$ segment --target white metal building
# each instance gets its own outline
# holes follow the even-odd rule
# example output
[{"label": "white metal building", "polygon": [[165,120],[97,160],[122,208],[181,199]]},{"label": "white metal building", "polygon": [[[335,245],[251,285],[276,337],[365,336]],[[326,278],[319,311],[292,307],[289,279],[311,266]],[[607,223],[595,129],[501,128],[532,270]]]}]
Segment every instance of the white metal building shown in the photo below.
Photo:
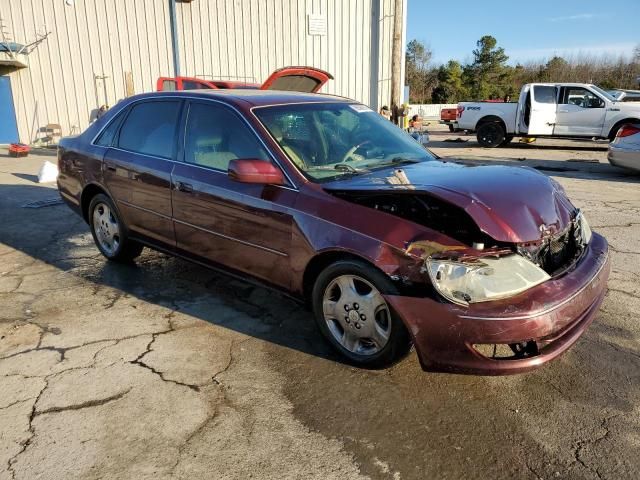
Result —
[{"label": "white metal building", "polygon": [[[157,77],[175,75],[261,82],[275,69],[289,65],[309,65],[328,71],[335,77],[321,91],[354,98],[374,108],[391,103],[391,57],[395,2],[391,0],[7,0],[0,0],[0,19],[3,35],[0,39],[0,144],[17,137],[26,144],[43,135],[44,128],[51,124],[60,125],[63,136],[85,129],[100,105],[112,105],[127,95],[155,90]],[[401,15],[406,26],[406,0],[402,1]],[[175,25],[175,43],[171,34]],[[406,44],[403,27],[402,45]]]}]

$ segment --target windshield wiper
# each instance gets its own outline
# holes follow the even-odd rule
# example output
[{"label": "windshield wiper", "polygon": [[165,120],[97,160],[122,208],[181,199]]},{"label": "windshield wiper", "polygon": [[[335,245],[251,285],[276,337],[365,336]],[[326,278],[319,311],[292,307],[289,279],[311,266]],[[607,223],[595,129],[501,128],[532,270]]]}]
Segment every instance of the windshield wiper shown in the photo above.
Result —
[{"label": "windshield wiper", "polygon": [[422,160],[406,158],[402,157],[395,157],[391,159],[391,160],[374,164],[368,164],[367,167],[377,167],[393,165],[405,164],[409,164],[420,163]]},{"label": "windshield wiper", "polygon": [[339,163],[332,166],[316,166],[308,168],[307,170],[335,170],[347,173],[366,173],[370,170],[356,168],[351,165],[344,163]]}]

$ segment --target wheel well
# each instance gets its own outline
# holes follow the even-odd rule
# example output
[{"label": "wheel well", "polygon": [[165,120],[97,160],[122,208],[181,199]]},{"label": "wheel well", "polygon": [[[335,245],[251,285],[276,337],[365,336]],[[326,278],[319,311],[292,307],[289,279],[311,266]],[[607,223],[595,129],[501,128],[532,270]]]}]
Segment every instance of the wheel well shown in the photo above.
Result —
[{"label": "wheel well", "polygon": [[81,206],[83,218],[88,222],[88,211],[89,205],[93,197],[98,194],[106,194],[106,192],[100,187],[94,184],[89,184],[91,185],[86,186],[81,195]]},{"label": "wheel well", "polygon": [[506,135],[507,132],[506,125],[503,120],[503,119],[498,116],[493,115],[489,115],[484,117],[483,117],[479,120],[478,121],[476,125],[476,130],[478,130],[480,126],[487,123],[496,122],[500,124],[504,130]]},{"label": "wheel well", "polygon": [[611,139],[612,137],[623,124],[628,123],[640,123],[639,119],[632,118],[628,118],[623,120],[619,121],[615,124],[614,125],[609,132],[607,138]]},{"label": "wheel well", "polygon": [[311,295],[314,283],[319,274],[327,267],[334,262],[341,260],[356,260],[365,262],[377,268],[366,259],[357,255],[342,251],[329,251],[318,254],[310,260],[305,269],[303,276],[303,282],[302,286],[303,290],[303,296],[304,300],[310,302],[311,300]]}]

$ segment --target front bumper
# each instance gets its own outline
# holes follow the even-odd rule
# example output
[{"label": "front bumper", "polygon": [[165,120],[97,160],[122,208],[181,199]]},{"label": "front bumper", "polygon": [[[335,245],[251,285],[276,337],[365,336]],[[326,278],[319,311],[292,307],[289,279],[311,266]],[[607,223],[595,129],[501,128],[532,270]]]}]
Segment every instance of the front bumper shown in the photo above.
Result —
[{"label": "front bumper", "polygon": [[[532,370],[560,355],[575,343],[592,321],[606,293],[610,266],[607,241],[595,232],[586,250],[574,267],[559,277],[548,281],[512,298],[497,301],[478,303],[465,307],[432,299],[389,295],[386,299],[410,330],[423,370],[431,371],[489,375],[500,375],[520,373]],[[496,359],[482,355],[473,345],[482,344],[511,344],[535,341],[537,352],[522,358]]]}]

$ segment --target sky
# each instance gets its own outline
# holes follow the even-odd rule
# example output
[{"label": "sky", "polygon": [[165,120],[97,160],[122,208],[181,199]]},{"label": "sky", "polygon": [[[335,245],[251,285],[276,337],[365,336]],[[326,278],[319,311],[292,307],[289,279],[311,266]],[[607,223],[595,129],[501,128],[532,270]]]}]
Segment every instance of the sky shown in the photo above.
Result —
[{"label": "sky", "polygon": [[437,64],[453,59],[463,62],[471,60],[472,52],[478,39],[486,34],[494,36],[510,58],[509,64],[531,60],[549,59],[555,55],[610,55],[631,54],[635,45],[640,44],[640,0],[616,0],[607,2],[591,0],[536,0],[532,1],[502,0],[456,0],[452,1],[408,0],[407,23],[407,43],[414,38],[429,46],[433,52],[433,61]]}]

